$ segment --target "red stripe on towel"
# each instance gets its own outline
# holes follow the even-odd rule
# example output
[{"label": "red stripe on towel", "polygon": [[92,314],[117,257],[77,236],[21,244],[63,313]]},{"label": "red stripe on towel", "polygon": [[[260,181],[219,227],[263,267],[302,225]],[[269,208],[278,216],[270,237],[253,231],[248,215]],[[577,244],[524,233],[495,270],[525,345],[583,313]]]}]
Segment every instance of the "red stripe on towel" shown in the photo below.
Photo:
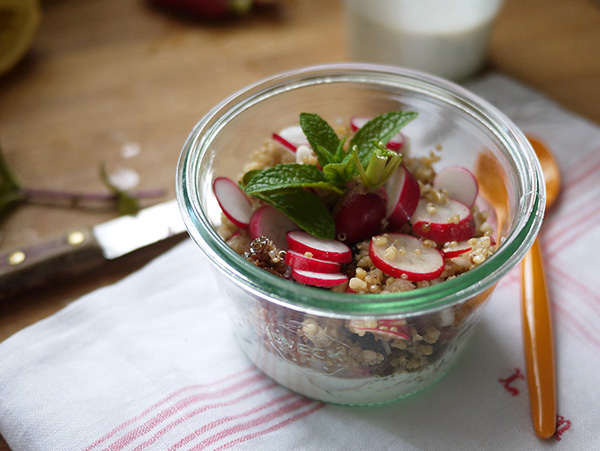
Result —
[{"label": "red stripe on towel", "polygon": [[217,403],[208,404],[199,408],[195,409],[174,421],[173,421],[156,433],[149,439],[137,446],[133,451],[140,451],[152,444],[167,432],[176,426],[203,412],[214,409],[231,406],[236,404],[263,392],[279,386],[279,384],[273,382],[264,386],[263,386],[232,399],[231,400]]},{"label": "red stripe on towel", "polygon": [[194,431],[169,448],[169,451],[174,451],[180,448],[211,429],[231,421],[247,417],[268,408],[286,401],[294,397],[299,397],[291,392],[273,399],[272,400],[240,414],[226,416],[212,422]]},{"label": "red stripe on towel", "polygon": [[257,371],[253,365],[214,382],[205,384],[196,384],[180,388],[154,404],[141,413],[127,420],[87,447],[82,451],[90,451],[116,434],[128,426],[154,411],[162,405],[170,401],[177,396],[187,391],[200,388],[213,387],[218,384],[223,383],[240,376],[250,371]]},{"label": "red stripe on towel", "polygon": [[229,436],[247,429],[253,428],[283,416],[289,413],[300,409],[316,402],[306,398],[300,398],[295,401],[285,405],[267,414],[247,422],[238,424],[222,431],[206,439],[202,440],[203,441],[189,450],[192,451],[204,449],[208,446],[213,444]]},{"label": "red stripe on towel", "polygon": [[146,434],[155,427],[175,414],[183,408],[187,407],[192,404],[202,400],[218,398],[235,392],[246,387],[252,383],[266,379],[265,375],[261,373],[253,375],[234,383],[223,389],[213,392],[209,392],[190,396],[179,401],[173,406],[165,409],[144,423],[138,426],[106,448],[105,451],[116,451],[122,449],[134,440]]},{"label": "red stripe on towel", "polygon": [[264,430],[253,433],[232,441],[223,445],[214,451],[218,451],[226,449],[244,442],[266,434],[282,428],[296,421],[312,414],[320,410],[327,405],[323,403],[321,403],[308,410],[298,414],[283,421]]}]

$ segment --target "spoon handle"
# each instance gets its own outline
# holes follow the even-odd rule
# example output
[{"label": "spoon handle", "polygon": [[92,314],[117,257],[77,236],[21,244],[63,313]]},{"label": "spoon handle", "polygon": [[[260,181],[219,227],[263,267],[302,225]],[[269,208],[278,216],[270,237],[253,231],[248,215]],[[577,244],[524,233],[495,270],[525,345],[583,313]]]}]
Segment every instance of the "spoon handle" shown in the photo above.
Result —
[{"label": "spoon handle", "polygon": [[533,424],[537,435],[541,438],[546,439],[553,436],[556,426],[556,395],[554,345],[550,307],[546,284],[542,255],[538,239],[536,239],[533,245],[524,258],[522,266],[522,315],[524,348],[528,385]]}]

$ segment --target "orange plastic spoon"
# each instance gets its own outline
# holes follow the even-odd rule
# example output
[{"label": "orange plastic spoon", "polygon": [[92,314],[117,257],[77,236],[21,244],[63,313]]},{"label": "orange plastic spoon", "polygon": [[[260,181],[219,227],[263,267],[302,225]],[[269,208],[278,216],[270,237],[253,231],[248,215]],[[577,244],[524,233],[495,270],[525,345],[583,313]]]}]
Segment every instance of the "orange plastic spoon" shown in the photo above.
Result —
[{"label": "orange plastic spoon", "polygon": [[[550,306],[547,290],[542,255],[538,238],[524,257],[522,265],[522,309],[523,335],[529,393],[533,424],[537,435],[546,440],[555,434],[557,417],[554,344]],[[528,137],[541,163],[546,187],[546,205],[548,209],[557,197],[560,190],[561,180],[560,170],[557,162],[546,146],[535,138]]]}]

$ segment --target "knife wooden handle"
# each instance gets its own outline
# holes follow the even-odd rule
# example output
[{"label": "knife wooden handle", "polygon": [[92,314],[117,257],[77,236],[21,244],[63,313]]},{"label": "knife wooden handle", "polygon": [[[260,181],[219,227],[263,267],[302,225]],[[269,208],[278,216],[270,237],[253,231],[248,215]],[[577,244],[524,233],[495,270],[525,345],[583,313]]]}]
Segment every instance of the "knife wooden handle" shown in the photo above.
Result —
[{"label": "knife wooden handle", "polygon": [[535,430],[539,437],[545,439],[551,438],[555,431],[557,414],[556,399],[554,344],[550,306],[547,290],[542,255],[538,239],[536,239],[533,245],[524,258],[522,269],[522,280],[523,284],[522,301],[523,334],[527,376],[532,417]]},{"label": "knife wooden handle", "polygon": [[19,249],[15,249],[0,255],[0,300],[13,297],[18,293],[41,285],[49,281],[76,275],[102,265],[105,261],[102,250],[90,229],[80,229],[69,232],[65,235],[41,244]]}]

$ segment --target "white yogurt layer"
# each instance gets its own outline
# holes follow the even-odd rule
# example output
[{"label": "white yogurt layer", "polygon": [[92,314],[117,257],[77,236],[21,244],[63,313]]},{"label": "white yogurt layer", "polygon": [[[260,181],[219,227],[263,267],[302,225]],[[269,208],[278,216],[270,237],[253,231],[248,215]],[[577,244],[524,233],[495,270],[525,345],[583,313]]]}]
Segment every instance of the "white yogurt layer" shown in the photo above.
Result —
[{"label": "white yogurt layer", "polygon": [[[456,359],[456,354],[462,350],[465,340],[459,340],[459,344],[448,348],[444,352],[444,357],[424,368],[414,372],[400,372],[384,377],[372,375],[361,377],[343,377],[338,374],[326,374],[318,372],[308,367],[286,360],[277,352],[265,349],[261,344],[253,343],[245,350],[255,365],[267,375],[282,385],[298,393],[314,399],[334,404],[355,405],[373,404],[390,401],[410,395],[430,385],[444,374]],[[244,347],[250,343],[246,341],[241,343]]]}]

